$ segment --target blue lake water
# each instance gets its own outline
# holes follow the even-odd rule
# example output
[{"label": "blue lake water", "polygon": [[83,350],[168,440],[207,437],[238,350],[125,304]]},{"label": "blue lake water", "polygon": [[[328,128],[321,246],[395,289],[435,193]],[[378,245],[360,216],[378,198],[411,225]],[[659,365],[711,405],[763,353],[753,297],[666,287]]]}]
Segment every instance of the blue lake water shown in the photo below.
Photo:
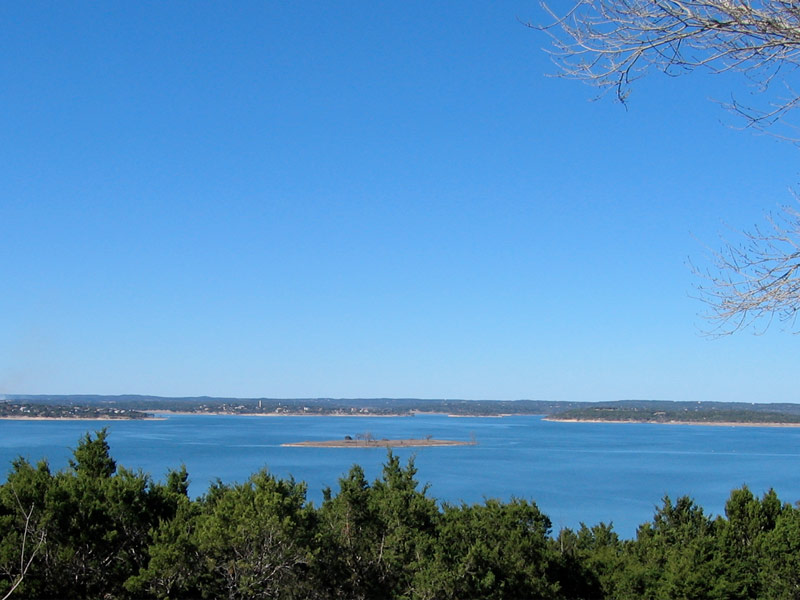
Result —
[{"label": "blue lake water", "polygon": [[0,475],[5,479],[12,459],[22,455],[33,462],[46,457],[54,470],[64,468],[81,434],[107,426],[112,455],[124,467],[144,470],[160,480],[169,469],[185,464],[190,474],[192,495],[201,495],[217,477],[226,482],[243,481],[259,468],[309,483],[309,499],[319,504],[324,486],[336,488],[338,480],[355,462],[362,466],[371,480],[378,476],[386,456],[386,449],[289,448],[280,444],[295,441],[337,439],[369,431],[377,438],[432,437],[479,442],[474,446],[395,449],[404,460],[414,454],[420,483],[430,485],[429,494],[442,501],[474,503],[492,497],[506,500],[514,496],[535,501],[552,520],[554,529],[611,521],[619,535],[632,538],[638,525],[650,519],[663,496],[690,495],[711,514],[721,514],[731,489],[746,484],[759,495],[772,486],[783,501],[794,503],[800,496],[800,428],[722,427],[633,424],[562,423],[543,421],[540,417],[454,418],[443,415],[420,415],[404,418],[358,417],[261,417],[175,415],[159,421],[0,421]]}]

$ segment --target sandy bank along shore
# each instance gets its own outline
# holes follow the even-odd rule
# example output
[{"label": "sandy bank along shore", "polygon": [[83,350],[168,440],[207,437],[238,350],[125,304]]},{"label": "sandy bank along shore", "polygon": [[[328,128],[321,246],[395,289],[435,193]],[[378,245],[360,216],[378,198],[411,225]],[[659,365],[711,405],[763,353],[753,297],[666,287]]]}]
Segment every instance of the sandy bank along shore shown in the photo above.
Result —
[{"label": "sandy bank along shore", "polygon": [[746,427],[800,427],[800,423],[763,422],[746,422],[724,421],[715,422],[697,421],[687,421],[673,420],[667,421],[645,420],[622,420],[600,419],[571,419],[549,418],[542,419],[546,421],[570,423],[598,423],[621,424],[642,424],[665,425],[682,425],[705,426]]},{"label": "sandy bank along shore", "polygon": [[80,416],[82,415],[53,417],[45,416],[29,416],[11,415],[9,416],[0,416],[0,420],[36,421],[141,421],[166,420],[162,417],[155,416],[141,417],[134,418],[121,416]]},{"label": "sandy bank along shore", "polygon": [[150,413],[160,415],[188,415],[211,416],[232,416],[255,417],[389,417],[393,418],[408,417],[414,416],[412,414],[378,413],[313,413],[296,411],[294,412],[283,412],[279,413],[271,412],[245,412],[223,411],[208,411],[204,410],[192,411],[182,411],[159,409],[147,411]]},{"label": "sandy bank along shore", "polygon": [[372,440],[352,439],[333,440],[323,441],[306,441],[280,444],[286,447],[314,447],[337,448],[371,448],[382,447],[386,448],[403,447],[459,446],[474,445],[477,443],[473,441],[465,441],[409,438],[407,439],[376,439]]}]

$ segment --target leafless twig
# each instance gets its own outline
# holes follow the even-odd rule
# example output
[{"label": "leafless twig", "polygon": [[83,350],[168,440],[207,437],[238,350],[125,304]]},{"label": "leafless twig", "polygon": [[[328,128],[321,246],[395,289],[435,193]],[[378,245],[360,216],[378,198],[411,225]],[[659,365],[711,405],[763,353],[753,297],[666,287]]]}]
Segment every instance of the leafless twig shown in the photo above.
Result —
[{"label": "leafless twig", "polygon": [[[19,509],[24,519],[24,525],[20,556],[19,573],[13,580],[11,587],[1,600],[7,600],[19,586],[22,582],[28,571],[36,555],[44,543],[46,533],[44,529],[35,532],[31,531],[32,526],[31,521],[35,508],[35,504],[31,504],[30,508],[26,510],[22,503],[12,484],[11,489]],[[33,534],[34,539],[33,546],[33,550],[26,558],[26,553],[29,534]]]},{"label": "leafless twig", "polygon": [[713,335],[726,335],[751,325],[760,326],[757,332],[763,332],[775,318],[784,323],[796,333],[800,333],[797,327],[797,317],[800,309],[800,213],[794,207],[785,207],[780,215],[768,217],[768,228],[756,228],[751,232],[745,233],[745,240],[740,244],[725,243],[722,249],[711,253],[712,267],[702,270],[695,268],[695,272],[701,277],[701,283],[697,286],[698,296],[710,307],[706,316],[715,326],[709,333]]},{"label": "leafless twig", "polygon": [[[546,4],[542,5],[553,21],[548,25],[527,24],[549,34],[554,44],[550,52],[562,75],[588,82],[604,90],[613,90],[618,100],[625,103],[629,97],[631,83],[652,69],[671,75],[678,75],[701,68],[717,74],[732,71],[743,73],[758,93],[766,92],[779,79],[786,86],[760,106],[751,106],[734,99],[722,104],[746,120],[747,126],[766,131],[778,123],[786,123],[787,114],[800,104],[800,97],[787,78],[793,76],[800,62],[800,2],[784,0],[578,0],[566,14],[559,16]],[[796,138],[779,131],[778,136]]]}]

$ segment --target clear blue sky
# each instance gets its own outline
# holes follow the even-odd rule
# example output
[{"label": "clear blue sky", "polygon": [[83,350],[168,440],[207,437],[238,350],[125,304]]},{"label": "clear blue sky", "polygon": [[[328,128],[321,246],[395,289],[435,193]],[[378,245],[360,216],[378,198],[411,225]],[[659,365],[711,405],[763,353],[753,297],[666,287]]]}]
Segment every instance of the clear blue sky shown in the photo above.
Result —
[{"label": "clear blue sky", "polygon": [[761,337],[747,332],[721,339],[704,338],[687,257],[702,263],[705,247],[761,221],[766,213],[791,200],[789,189],[799,179],[796,147],[725,126],[726,114],[708,98],[727,99],[736,79],[648,77],[635,87],[628,110],[577,82],[552,78],[546,37],[519,23],[544,18],[536,2],[425,2],[8,2],[0,4],[0,281],[0,393],[71,393],[304,397],[407,397],[588,400],[635,398],[682,400],[800,401],[797,384],[798,337],[774,328]]}]

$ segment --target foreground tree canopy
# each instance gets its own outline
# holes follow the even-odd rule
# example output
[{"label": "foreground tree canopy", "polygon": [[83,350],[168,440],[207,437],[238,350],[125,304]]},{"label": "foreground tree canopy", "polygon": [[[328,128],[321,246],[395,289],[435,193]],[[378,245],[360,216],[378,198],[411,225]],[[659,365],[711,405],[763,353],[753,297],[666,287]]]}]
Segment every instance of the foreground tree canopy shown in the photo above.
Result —
[{"label": "foreground tree canopy", "polygon": [[[800,143],[800,133],[794,118],[800,99],[796,78],[800,59],[800,5],[793,0],[580,0],[562,14],[544,5],[553,20],[550,25],[533,27],[549,32],[553,41],[552,55],[563,75],[590,83],[604,90],[613,90],[620,102],[627,102],[633,81],[652,70],[676,76],[700,69],[714,73],[739,72],[752,87],[752,102],[744,104],[735,96],[724,105],[752,127]],[[728,243],[713,255],[712,268],[697,270],[703,281],[698,287],[700,298],[708,304],[712,333],[727,334],[750,325],[768,326],[775,317],[797,331],[796,315],[800,309],[800,215],[795,208],[787,207],[777,216],[769,218],[767,224],[746,233],[743,243]]]},{"label": "foreground tree canopy", "polygon": [[369,483],[358,465],[340,480],[338,490],[326,490],[319,508],[307,501],[305,485],[260,471],[241,484],[215,484],[198,500],[188,497],[186,470],[170,471],[164,483],[117,465],[110,456],[105,431],[81,439],[67,470],[53,474],[45,461],[35,466],[22,459],[15,461],[6,482],[0,486],[0,598],[61,599],[133,598],[426,599],[555,599],[704,598],[715,599],[796,598],[800,584],[800,510],[781,503],[772,491],[758,499],[746,487],[732,492],[723,517],[711,518],[688,498],[664,498],[652,521],[641,525],[634,540],[621,540],[608,524],[552,533],[550,520],[532,502],[487,500],[481,505],[440,505],[418,485],[412,460],[404,466],[390,452],[379,479]]}]

